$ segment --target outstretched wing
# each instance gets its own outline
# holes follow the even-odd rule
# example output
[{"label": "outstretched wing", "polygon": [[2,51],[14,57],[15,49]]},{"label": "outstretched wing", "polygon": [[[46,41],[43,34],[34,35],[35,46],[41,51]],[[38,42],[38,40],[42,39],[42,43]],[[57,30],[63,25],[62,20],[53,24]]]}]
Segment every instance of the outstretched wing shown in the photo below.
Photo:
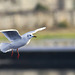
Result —
[{"label": "outstretched wing", "polygon": [[37,29],[33,31],[28,32],[28,33],[33,34],[39,31],[41,31],[45,29],[46,29],[46,27],[42,27],[42,28]]},{"label": "outstretched wing", "polygon": [[46,29],[46,27],[42,27],[42,28],[37,29],[33,31],[28,32],[25,34],[21,36],[23,36],[27,34],[33,34],[39,31],[41,31],[45,29]]},{"label": "outstretched wing", "polygon": [[17,30],[11,29],[9,30],[1,30],[0,32],[2,32],[6,37],[9,41],[14,41],[20,39],[21,39],[21,37],[18,32]]}]

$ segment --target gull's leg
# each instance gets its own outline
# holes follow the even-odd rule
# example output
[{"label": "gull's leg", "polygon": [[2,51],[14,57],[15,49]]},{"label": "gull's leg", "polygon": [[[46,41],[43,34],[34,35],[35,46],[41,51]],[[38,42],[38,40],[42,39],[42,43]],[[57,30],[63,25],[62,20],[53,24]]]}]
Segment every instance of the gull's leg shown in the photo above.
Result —
[{"label": "gull's leg", "polygon": [[13,49],[11,55],[12,57],[13,55]]},{"label": "gull's leg", "polygon": [[17,47],[17,52],[18,54],[17,59],[19,59],[20,53],[19,55],[18,49]]}]

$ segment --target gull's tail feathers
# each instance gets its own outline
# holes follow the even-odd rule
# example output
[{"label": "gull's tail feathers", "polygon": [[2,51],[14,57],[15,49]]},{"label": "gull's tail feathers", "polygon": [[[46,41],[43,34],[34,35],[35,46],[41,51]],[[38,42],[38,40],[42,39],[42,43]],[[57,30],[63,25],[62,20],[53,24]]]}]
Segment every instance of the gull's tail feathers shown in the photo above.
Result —
[{"label": "gull's tail feathers", "polygon": [[0,50],[4,53],[11,51],[11,47],[10,43],[0,43]]}]

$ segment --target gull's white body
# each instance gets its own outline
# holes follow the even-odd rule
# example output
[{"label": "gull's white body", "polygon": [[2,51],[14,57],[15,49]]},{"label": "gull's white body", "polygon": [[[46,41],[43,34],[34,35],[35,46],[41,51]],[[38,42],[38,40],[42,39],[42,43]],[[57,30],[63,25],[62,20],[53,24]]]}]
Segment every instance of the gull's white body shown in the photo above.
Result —
[{"label": "gull's white body", "polygon": [[[11,43],[1,43],[0,46],[1,51],[4,53],[11,51],[12,49],[16,49],[21,47],[29,43],[31,39],[33,36],[32,34],[37,33],[35,32],[40,31],[46,28],[47,27],[42,27],[44,28],[40,28],[36,30],[32,31],[29,32],[21,36],[20,35],[17,30],[4,30],[0,31],[1,32],[7,37],[10,42],[11,40]],[[31,35],[31,36],[30,37],[30,35]]]},{"label": "gull's white body", "polygon": [[13,49],[16,49],[23,46],[27,44],[27,42],[29,42],[31,40],[24,38],[21,39],[17,41],[14,41],[10,43]]},{"label": "gull's white body", "polygon": [[[24,37],[21,38],[21,39],[14,41],[10,43],[1,43],[0,47],[2,52],[6,53],[7,52],[12,50],[10,49],[16,49],[21,47],[29,43],[30,40]],[[2,47],[1,48],[1,46],[2,46]]]}]

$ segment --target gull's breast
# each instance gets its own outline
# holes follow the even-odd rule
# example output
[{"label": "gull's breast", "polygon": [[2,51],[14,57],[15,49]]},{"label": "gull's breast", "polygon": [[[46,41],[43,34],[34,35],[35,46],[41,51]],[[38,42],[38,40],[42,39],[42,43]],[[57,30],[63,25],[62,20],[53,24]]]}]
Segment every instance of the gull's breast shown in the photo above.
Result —
[{"label": "gull's breast", "polygon": [[25,45],[26,45],[27,41],[26,41],[22,39],[22,40],[15,41],[10,44],[12,44],[12,48],[15,49],[16,49]]}]

